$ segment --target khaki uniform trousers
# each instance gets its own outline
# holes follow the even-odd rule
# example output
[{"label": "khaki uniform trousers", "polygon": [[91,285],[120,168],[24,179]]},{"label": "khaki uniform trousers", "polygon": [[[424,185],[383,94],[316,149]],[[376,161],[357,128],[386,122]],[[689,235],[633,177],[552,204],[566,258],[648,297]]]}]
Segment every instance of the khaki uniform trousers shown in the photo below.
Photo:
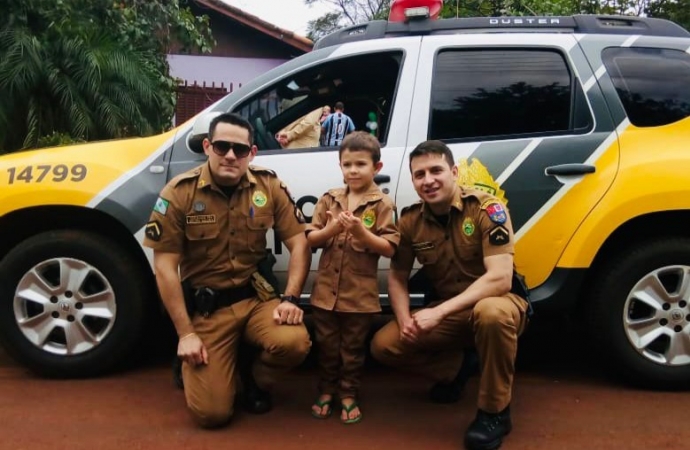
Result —
[{"label": "khaki uniform trousers", "polygon": [[326,310],[314,307],[313,313],[315,336],[318,347],[319,382],[318,387],[319,393],[333,395],[337,393],[340,398],[357,397],[360,386],[360,378],[366,355],[366,340],[376,313],[351,313]]},{"label": "khaki uniform trousers", "polygon": [[[511,293],[503,297],[491,297],[480,300],[471,310],[463,311],[447,317],[435,328],[428,333],[420,337],[417,343],[411,344],[401,341],[398,323],[393,320],[380,329],[372,339],[371,348],[373,357],[384,364],[421,374],[437,382],[448,382],[454,379],[462,365],[462,348],[475,346],[479,355],[481,371],[478,400],[478,407],[486,412],[493,413],[500,412],[509,404],[511,400],[518,336],[523,332],[526,325],[527,302],[517,295]],[[430,307],[439,304],[435,301]]]},{"label": "khaki uniform trousers", "polygon": [[308,354],[311,343],[305,324],[295,325],[277,325],[272,316],[274,310],[279,303],[278,299],[262,302],[255,297],[240,301],[230,306],[219,309],[207,318],[197,314],[192,320],[195,330],[207,349],[209,360],[208,364],[193,367],[184,362],[182,369],[187,405],[196,422],[205,427],[214,427],[228,422],[232,416],[238,379],[237,355],[241,338],[261,350],[254,362],[252,369],[256,382],[262,389],[269,390],[282,373],[302,363]]}]

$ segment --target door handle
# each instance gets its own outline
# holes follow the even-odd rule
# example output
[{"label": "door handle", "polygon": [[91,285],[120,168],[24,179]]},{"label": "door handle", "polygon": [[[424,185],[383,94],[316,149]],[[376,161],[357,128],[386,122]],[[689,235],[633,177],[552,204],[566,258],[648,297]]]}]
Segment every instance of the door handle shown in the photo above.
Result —
[{"label": "door handle", "polygon": [[379,174],[375,176],[373,180],[375,184],[380,185],[378,184],[386,183],[391,181],[391,179],[389,175]]},{"label": "door handle", "polygon": [[594,173],[596,169],[595,166],[584,164],[577,164],[574,163],[570,164],[564,164],[553,166],[547,167],[545,170],[545,175],[550,176],[569,176],[589,174]]}]

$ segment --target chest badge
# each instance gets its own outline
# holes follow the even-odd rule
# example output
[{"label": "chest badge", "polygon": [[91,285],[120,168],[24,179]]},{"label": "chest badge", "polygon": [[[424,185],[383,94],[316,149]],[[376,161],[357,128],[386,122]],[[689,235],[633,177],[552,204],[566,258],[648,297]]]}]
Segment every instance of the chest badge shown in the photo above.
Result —
[{"label": "chest badge", "polygon": [[371,209],[364,212],[361,219],[363,224],[366,228],[370,228],[375,224],[376,220],[376,216],[374,210],[371,210]]},{"label": "chest badge", "polygon": [[475,225],[472,220],[471,218],[466,218],[463,222],[462,227],[463,233],[467,236],[472,236],[475,230]]},{"label": "chest badge", "polygon": [[203,202],[199,201],[198,201],[194,203],[193,208],[195,212],[202,212],[205,210],[206,206]]},{"label": "chest badge", "polygon": [[266,194],[259,190],[255,190],[252,196],[252,202],[255,206],[260,207],[266,206],[267,200]]}]

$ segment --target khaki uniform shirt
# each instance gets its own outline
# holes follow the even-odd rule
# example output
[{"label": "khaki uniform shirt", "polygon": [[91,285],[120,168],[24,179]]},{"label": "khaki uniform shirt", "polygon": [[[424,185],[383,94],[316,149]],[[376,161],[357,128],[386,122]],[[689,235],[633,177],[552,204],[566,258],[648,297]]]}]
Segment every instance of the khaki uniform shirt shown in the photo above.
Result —
[{"label": "khaki uniform shirt", "polygon": [[442,301],[457,295],[487,271],[483,262],[484,257],[506,253],[514,255],[514,238],[510,218],[505,206],[496,198],[482,191],[466,188],[458,188],[450,210],[448,224],[444,226],[438,222],[424,203],[417,203],[403,209],[400,214],[399,227],[401,235],[401,242],[391,264],[391,269],[411,271],[416,257],[431,282],[435,292]]},{"label": "khaki uniform shirt", "polygon": [[321,125],[320,120],[323,108],[321,107],[312,111],[289,125],[279,132],[287,134],[288,143],[286,149],[319,147],[320,143]]},{"label": "khaki uniform shirt", "polygon": [[229,199],[213,181],[208,163],[171,179],[161,192],[145,230],[144,245],[162,252],[181,254],[180,274],[183,281],[189,279],[194,288],[205,286],[218,290],[246,285],[250,280],[251,274],[257,270],[257,264],[265,254],[267,230],[274,227],[282,241],[304,231],[304,218],[292,199],[286,187],[272,170],[251,166],[233,194]]},{"label": "khaki uniform shirt", "polygon": [[[312,289],[311,302],[314,307],[342,312],[377,312],[381,310],[379,297],[378,276],[378,262],[381,255],[371,251],[349,233],[345,231],[330,239],[326,244],[319,261],[318,273]],[[389,197],[381,192],[375,184],[365,195],[360,204],[352,210],[355,216],[360,217],[365,227],[375,234],[389,241],[395,246],[399,244],[400,237],[395,224],[395,205]],[[348,209],[347,200],[347,190],[343,188],[329,190],[316,204],[311,224],[307,225],[307,231],[323,229],[327,222],[326,212],[330,210],[335,218],[342,212]]]}]

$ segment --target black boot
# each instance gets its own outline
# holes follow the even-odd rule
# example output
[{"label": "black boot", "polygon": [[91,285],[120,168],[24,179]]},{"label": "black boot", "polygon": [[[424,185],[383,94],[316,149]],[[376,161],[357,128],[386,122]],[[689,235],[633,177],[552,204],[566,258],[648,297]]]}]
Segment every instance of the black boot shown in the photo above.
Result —
[{"label": "black boot", "polygon": [[174,385],[179,389],[184,390],[184,385],[182,375],[182,360],[175,355],[172,366],[173,378]]},{"label": "black boot", "polygon": [[247,377],[243,377],[243,384],[244,390],[242,396],[242,401],[244,409],[248,412],[255,414],[263,414],[269,412],[272,408],[272,399],[270,393],[261,389],[256,383],[251,375]]},{"label": "black boot", "polygon": [[509,406],[499,413],[488,413],[482,410],[478,410],[475,419],[470,425],[465,435],[465,445],[468,450],[491,450],[499,448],[502,443],[503,437],[509,434],[512,428]]},{"label": "black boot", "polygon": [[248,412],[255,414],[263,414],[269,412],[272,408],[272,401],[271,394],[259,387],[253,377],[251,367],[257,352],[256,350],[246,345],[242,345],[239,351],[238,361],[239,371],[243,388],[241,396],[242,407]]},{"label": "black boot", "polygon": [[429,392],[429,397],[432,402],[443,404],[454,403],[458,401],[465,385],[469,378],[479,372],[479,361],[477,353],[475,349],[472,348],[465,350],[462,365],[454,380],[449,383],[437,383],[433,385]]}]

